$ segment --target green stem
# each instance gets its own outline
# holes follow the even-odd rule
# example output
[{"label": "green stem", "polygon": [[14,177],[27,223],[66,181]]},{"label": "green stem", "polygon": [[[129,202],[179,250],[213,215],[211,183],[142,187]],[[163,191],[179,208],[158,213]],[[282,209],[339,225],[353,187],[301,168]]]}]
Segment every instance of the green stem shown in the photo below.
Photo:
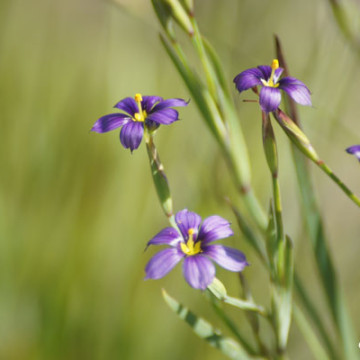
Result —
[{"label": "green stem", "polygon": [[338,176],[336,176],[330,168],[322,161],[319,161],[315,163],[333,180],[344,192],[354,203],[360,207],[360,199],[343,183]]},{"label": "green stem", "polygon": [[177,228],[173,211],[173,203],[168,182],[165,172],[153,140],[153,135],[145,125],[144,133],[144,137],[145,141],[151,169],[152,176],[158,197],[161,206],[170,223],[173,227]]},{"label": "green stem", "polygon": [[219,88],[219,84],[216,73],[211,65],[206,52],[200,32],[196,21],[195,17],[191,16],[190,18],[194,31],[192,38],[193,43],[198,53],[200,59],[203,65],[204,70],[207,83],[209,90],[213,98],[217,101],[218,99],[217,88]]},{"label": "green stem", "polygon": [[[249,323],[251,327],[256,341],[258,345],[260,351],[262,356],[263,355],[269,357],[270,352],[265,344],[262,340],[260,334],[260,327],[259,316],[253,312],[247,311],[246,314]],[[251,290],[246,280],[244,275],[241,273],[239,273],[239,277],[242,289],[243,289],[243,295],[247,301],[251,302],[255,302],[252,295]]]},{"label": "green stem", "polygon": [[235,324],[225,312],[220,305],[218,300],[216,300],[212,295],[210,296],[211,302],[211,303],[216,313],[223,322],[231,332],[250,354],[254,355],[256,352],[255,350],[240,332]]},{"label": "green stem", "polygon": [[294,280],[295,290],[308,314],[312,320],[313,325],[316,327],[319,334],[323,342],[327,349],[327,351],[331,359],[334,360],[339,359],[336,351],[332,344],[332,341],[329,336],[326,330],[325,326],[309,296],[306,292],[304,287],[297,273],[295,273]]}]

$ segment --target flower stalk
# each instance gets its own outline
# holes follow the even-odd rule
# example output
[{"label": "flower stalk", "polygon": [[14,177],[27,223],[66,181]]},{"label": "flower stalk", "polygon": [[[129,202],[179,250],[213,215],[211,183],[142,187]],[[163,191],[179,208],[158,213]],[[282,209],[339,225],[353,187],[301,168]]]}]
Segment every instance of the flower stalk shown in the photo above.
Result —
[{"label": "flower stalk", "polygon": [[[249,212],[260,229],[266,230],[267,220],[264,210],[254,192],[251,183],[251,172],[245,140],[231,96],[225,83],[218,58],[214,51],[202,36],[199,29],[196,21],[192,13],[188,13],[194,29],[194,33],[191,39],[201,61],[204,72],[207,86],[205,85],[200,77],[191,67],[178,41],[168,32],[167,27],[162,26],[169,40],[168,42],[161,34],[161,40],[168,54],[178,70],[212,133],[216,139],[227,163],[234,182]],[[154,6],[155,11],[160,19],[161,15]]]},{"label": "flower stalk", "polygon": [[281,109],[277,109],[277,110],[273,112],[274,117],[296,147],[301,151],[323,171],[327,175],[332,179],[335,183],[356,205],[360,207],[360,198],[352,192],[330,168],[324,161],[320,159],[310,142],[306,136],[302,131],[289,116],[284,113]]},{"label": "flower stalk", "polygon": [[153,140],[153,133],[146,128],[144,135],[147,151],[150,163],[151,171],[152,176],[159,201],[164,213],[168,219],[171,225],[176,228],[176,225],[173,210],[173,201],[171,195],[169,184],[165,173],[164,168]]}]

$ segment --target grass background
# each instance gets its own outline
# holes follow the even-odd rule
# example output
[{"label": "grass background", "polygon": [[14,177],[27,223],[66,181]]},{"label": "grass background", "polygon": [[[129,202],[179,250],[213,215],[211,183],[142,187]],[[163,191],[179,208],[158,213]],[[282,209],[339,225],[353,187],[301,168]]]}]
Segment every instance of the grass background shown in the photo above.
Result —
[{"label": "grass background", "polygon": [[[161,287],[219,326],[200,292],[190,288],[182,278],[180,266],[160,281],[143,281],[145,264],[156,249],[143,252],[146,242],[166,224],[154,191],[144,145],[132,154],[121,147],[117,131],[103,135],[88,132],[96,119],[109,112],[118,100],[136,93],[189,99],[189,95],[158,40],[159,27],[149,0],[118,0],[118,4],[97,0],[32,1],[2,0],[0,5],[0,100],[1,109],[0,158],[0,359],[108,359],[139,360],[223,359],[222,355],[199,340],[167,308],[160,295]],[[215,46],[224,64],[229,83],[237,73],[249,67],[270,63],[274,55],[272,34],[277,33],[282,40],[292,74],[305,82],[312,91],[313,107],[299,109],[305,131],[320,154],[355,192],[360,193],[358,162],[343,151],[346,147],[360,142],[359,106],[359,60],[349,47],[336,26],[327,1],[233,0],[196,0],[196,14],[202,31]],[[181,111],[181,121],[158,131],[156,142],[170,182],[176,211],[186,207],[207,216],[218,213],[234,222],[234,218],[222,199],[227,194],[239,202],[216,144],[202,121],[193,102]],[[315,167],[314,178],[335,263],[344,288],[357,335],[360,341],[360,302],[359,271],[360,233],[359,210]],[[287,139],[276,129],[280,151],[280,170],[286,230],[295,241],[297,265],[323,314],[326,310],[299,210],[299,196]],[[261,123],[257,104],[242,103],[242,98],[253,98],[250,93],[240,96],[233,91],[249,147],[252,166],[254,186],[264,206],[269,202],[270,185],[261,142]],[[267,304],[266,275],[234,224],[235,237],[225,242],[243,250],[252,264],[245,272],[258,301]],[[308,352],[301,336],[295,327],[290,339],[290,359],[304,359]],[[235,275],[218,269],[218,273],[233,294],[237,294],[238,288]],[[248,328],[242,315],[235,311],[234,315],[246,333]],[[348,1],[357,11],[355,2]]]}]

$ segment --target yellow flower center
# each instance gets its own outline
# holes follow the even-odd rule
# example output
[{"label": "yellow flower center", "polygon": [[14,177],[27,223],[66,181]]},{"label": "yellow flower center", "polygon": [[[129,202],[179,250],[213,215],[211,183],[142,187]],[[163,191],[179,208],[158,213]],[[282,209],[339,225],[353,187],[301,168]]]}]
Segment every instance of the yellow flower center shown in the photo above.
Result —
[{"label": "yellow flower center", "polygon": [[279,63],[278,59],[274,59],[272,62],[271,67],[272,71],[270,77],[267,81],[263,79],[261,79],[261,83],[262,82],[264,86],[270,87],[274,87],[275,88],[279,86],[279,84],[274,84],[274,82],[275,70],[279,68]]},{"label": "yellow flower center", "polygon": [[135,94],[134,98],[137,104],[139,112],[138,110],[138,112],[134,114],[134,121],[140,122],[144,122],[147,116],[147,112],[144,110],[142,110],[142,105],[141,103],[143,99],[141,94]]},{"label": "yellow flower center", "polygon": [[140,122],[144,122],[146,117],[147,117],[147,113],[144,109],[142,112],[143,113],[135,113],[134,116],[134,121]]},{"label": "yellow flower center", "polygon": [[182,249],[183,253],[189,256],[192,256],[202,252],[201,246],[201,242],[199,241],[195,243],[194,242],[193,238],[194,230],[193,228],[190,228],[188,231],[189,238],[186,244],[183,242],[180,243],[181,251]]}]

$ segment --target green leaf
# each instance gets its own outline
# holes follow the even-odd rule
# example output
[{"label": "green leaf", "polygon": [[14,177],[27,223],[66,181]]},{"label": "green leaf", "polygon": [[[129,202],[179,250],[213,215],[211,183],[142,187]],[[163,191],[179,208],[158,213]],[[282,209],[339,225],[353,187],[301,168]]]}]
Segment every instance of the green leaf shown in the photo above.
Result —
[{"label": "green leaf", "polygon": [[[316,264],[319,271],[321,280],[332,315],[343,343],[346,359],[356,359],[358,349],[355,349],[354,344],[356,341],[347,309],[338,281],[335,269],[328,246],[321,215],[314,191],[308,159],[304,158],[295,146],[296,144],[292,143],[292,152],[300,191],[303,204],[302,208],[305,221],[316,259]],[[296,275],[296,287],[301,298],[315,324],[318,328],[321,335],[324,341],[327,346],[329,355],[333,358],[337,358],[334,347],[316,310],[304,290],[299,278]],[[285,100],[286,108],[292,118],[299,128],[301,128],[300,120],[298,116],[295,102],[289,97],[285,95]],[[284,68],[285,77],[290,75],[287,67],[279,38],[275,37],[277,56],[280,62],[280,66]],[[358,204],[356,198],[346,186],[333,174],[332,178],[336,183],[341,182],[340,186],[350,198]]]},{"label": "green leaf", "polygon": [[276,273],[275,269],[274,256],[277,250],[277,234],[276,227],[274,210],[272,204],[270,204],[269,207],[269,219],[268,226],[266,232],[266,239],[267,237],[266,246],[267,252],[270,264],[270,276],[273,281],[275,281]]},{"label": "green leaf", "polygon": [[151,0],[154,10],[158,18],[160,23],[167,34],[171,39],[175,39],[176,37],[171,16],[171,10],[168,4],[164,3],[164,1],[160,0]]},{"label": "green leaf", "polygon": [[282,267],[283,273],[279,273],[280,278],[272,285],[272,300],[276,324],[276,331],[278,347],[284,350],[286,349],[288,337],[290,329],[292,314],[292,288],[294,268],[293,259],[293,247],[290,238],[287,236],[284,244],[282,258],[283,256],[283,263]]},{"label": "green leaf", "polygon": [[327,328],[325,326],[323,321],[305,289],[298,275],[295,272],[294,280],[295,290],[296,288],[296,293],[299,297],[311,320],[313,325],[317,330],[322,340],[326,347],[328,354],[332,360],[340,359],[339,358],[331,340],[327,332]]},{"label": "green leaf", "polygon": [[221,305],[223,304],[212,294],[213,293],[208,292],[210,300],[215,312],[231,332],[241,344],[248,353],[252,355],[256,353],[253,347],[248,341],[243,334],[239,331],[237,326],[233,320],[233,319],[228,316],[225,312]]},{"label": "green leaf", "polygon": [[177,0],[159,0],[163,3],[169,6],[170,11],[173,18],[180,26],[186,32],[190,35],[193,35],[194,31],[193,27],[190,20],[189,16],[183,7],[181,3]]},{"label": "green leaf", "polygon": [[318,341],[317,336],[312,327],[308,322],[306,318],[300,309],[296,305],[293,310],[295,320],[298,326],[304,337],[311,349],[316,359],[317,360],[328,360],[330,359],[323,347],[321,343]]},{"label": "green leaf", "polygon": [[207,54],[212,64],[214,69],[220,85],[223,91],[223,92],[227,98],[231,98],[231,94],[229,89],[228,82],[225,75],[218,55],[213,47],[209,41],[203,36],[202,35],[202,40]]},{"label": "green leaf", "polygon": [[184,56],[180,57],[178,53],[180,52],[178,43],[174,43],[173,42],[171,46],[161,34],[160,38],[164,47],[184,81],[187,87],[191,94],[192,98],[196,103],[207,125],[219,144],[223,143],[222,142],[221,137],[219,133],[215,124],[219,120],[215,120],[208,106],[209,100],[210,95],[204,86],[200,78],[190,68]]},{"label": "green leaf", "polygon": [[217,298],[223,302],[241,309],[247,311],[252,311],[260,314],[264,316],[268,316],[264,308],[252,302],[240,299],[233,297],[227,295],[227,292],[225,287],[219,279],[215,278],[213,282],[209,285],[207,289]]},{"label": "green leaf", "polygon": [[259,236],[255,233],[239,210],[228,200],[228,201],[236,218],[239,227],[242,233],[247,241],[251,245],[265,265],[268,265],[269,260],[268,259],[265,248],[264,243]]},{"label": "green leaf", "polygon": [[208,342],[212,346],[220,350],[225,355],[231,359],[236,360],[259,360],[262,358],[257,358],[250,355],[239,343],[232,339],[224,336],[207,321],[199,317],[187,308],[182,305],[172,297],[168,295],[166,291],[162,289],[162,294],[165,301],[170,308],[172,310],[183,320],[187,323],[198,336]]},{"label": "green leaf", "polygon": [[284,287],[291,295],[293,285],[294,271],[294,260],[293,247],[293,243],[290,237],[286,236],[285,248],[284,257]]}]

